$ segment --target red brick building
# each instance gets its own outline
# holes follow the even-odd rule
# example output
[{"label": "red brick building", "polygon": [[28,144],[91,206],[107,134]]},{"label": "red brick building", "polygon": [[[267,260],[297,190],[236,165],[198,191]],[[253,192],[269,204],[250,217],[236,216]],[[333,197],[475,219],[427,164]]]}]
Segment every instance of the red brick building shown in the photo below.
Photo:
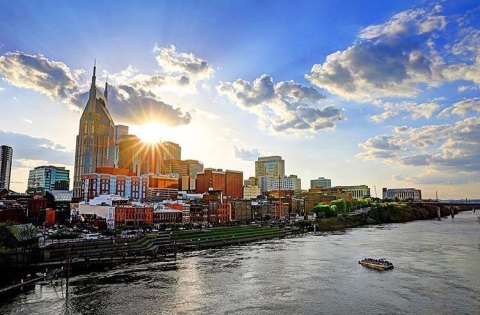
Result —
[{"label": "red brick building", "polygon": [[154,223],[153,207],[148,207],[126,206],[117,206],[115,209],[115,226],[137,226],[147,224],[145,225],[150,225]]},{"label": "red brick building", "polygon": [[237,199],[243,199],[243,172],[237,171],[227,170],[225,171],[208,168],[201,173],[197,173],[196,192],[199,193],[203,193],[207,192],[211,190],[217,190],[222,192],[224,196],[226,196]]},{"label": "red brick building", "polygon": [[170,209],[163,209],[165,210],[156,211],[152,214],[154,214],[154,224],[164,224],[171,223],[182,224],[183,222],[183,212],[182,210]]}]

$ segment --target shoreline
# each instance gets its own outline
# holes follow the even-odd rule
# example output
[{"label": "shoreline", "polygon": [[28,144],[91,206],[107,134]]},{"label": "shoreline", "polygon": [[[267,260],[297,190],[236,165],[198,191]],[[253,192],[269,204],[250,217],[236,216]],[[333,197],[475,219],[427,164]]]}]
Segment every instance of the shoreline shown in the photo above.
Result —
[{"label": "shoreline", "polygon": [[347,229],[374,225],[394,223],[404,223],[422,220],[438,219],[437,208],[439,208],[441,218],[458,214],[461,210],[455,206],[433,206],[413,203],[395,203],[381,204],[372,208],[369,212],[356,215],[340,215],[333,218],[319,219],[315,222],[317,231],[325,232],[332,231],[338,231]]},{"label": "shoreline", "polygon": [[[165,260],[170,255],[180,253],[193,252],[213,248],[219,248],[232,245],[246,244],[261,241],[268,241],[272,239],[284,238],[294,236],[302,236],[306,233],[313,231],[313,224],[316,224],[316,232],[327,232],[344,231],[348,229],[358,228],[393,223],[404,223],[422,220],[431,220],[437,218],[437,208],[413,203],[401,204],[391,204],[383,204],[372,208],[369,212],[356,215],[340,215],[334,218],[318,219],[315,221],[303,221],[303,228],[296,230],[290,230],[285,228],[273,227],[268,227],[269,232],[263,230],[263,235],[256,231],[252,234],[246,233],[243,235],[237,232],[228,236],[213,237],[206,235],[201,238],[190,240],[183,243],[174,237],[174,246],[164,250],[160,253],[150,254],[146,254],[142,256],[128,257],[130,259],[106,259],[90,257],[86,257],[90,263],[82,264],[73,263],[71,268],[77,272],[81,269],[87,271],[93,268],[98,267],[121,263],[137,263],[138,261],[155,260]],[[32,264],[28,265],[23,265],[21,269],[17,266],[5,267],[12,272],[21,274],[29,270],[35,269],[37,264]],[[447,207],[443,206],[439,208],[442,217],[450,216],[452,213],[457,214],[460,210],[454,207]],[[204,234],[206,232],[193,230],[189,233],[200,233]],[[220,228],[226,231],[232,228]],[[56,262],[62,266],[63,261]],[[209,231],[217,232],[216,228]],[[19,284],[14,284],[10,286],[16,286]],[[65,245],[65,250],[69,247]],[[273,230],[277,231],[272,234]]]}]

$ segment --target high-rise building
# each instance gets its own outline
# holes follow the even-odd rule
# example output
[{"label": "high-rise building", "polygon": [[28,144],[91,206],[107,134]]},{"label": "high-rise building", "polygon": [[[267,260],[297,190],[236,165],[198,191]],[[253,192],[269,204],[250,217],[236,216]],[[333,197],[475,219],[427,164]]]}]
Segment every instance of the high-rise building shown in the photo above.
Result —
[{"label": "high-rise building", "polygon": [[0,189],[7,188],[5,189],[10,189],[11,171],[12,162],[13,154],[13,148],[6,145],[2,145],[0,148]]},{"label": "high-rise building", "polygon": [[263,176],[275,177],[276,178],[285,176],[285,161],[279,156],[271,156],[267,157],[259,157],[257,161],[255,161],[255,177],[259,178]]},{"label": "high-rise building", "polygon": [[243,172],[239,171],[230,170],[226,170],[225,175],[225,195],[234,198],[238,199],[242,199],[243,197]]},{"label": "high-rise building", "polygon": [[260,176],[258,179],[259,186],[262,193],[267,192],[272,190],[272,182],[274,177],[268,176]]},{"label": "high-rise building", "polygon": [[129,131],[129,127],[125,125],[115,125],[115,143],[119,143],[120,140],[123,136],[128,135]]},{"label": "high-rise building", "polygon": [[70,171],[65,169],[65,167],[58,167],[50,165],[48,166],[42,166],[36,167],[32,170],[29,171],[28,186],[27,190],[35,190],[39,188],[43,188],[45,190],[69,190],[70,176],[69,178]]},{"label": "high-rise building", "polygon": [[163,141],[165,142],[162,142],[160,146],[161,146],[162,160],[180,160],[181,158],[181,149],[180,145],[177,144],[172,142],[167,141]]},{"label": "high-rise building", "polygon": [[[178,173],[182,176],[188,174],[188,165],[187,161],[181,161],[179,159],[181,155],[181,148],[178,144],[171,142],[167,142],[148,144],[141,141],[141,139],[134,135],[124,135],[119,139],[118,146],[118,167],[128,169],[139,176],[145,174]],[[173,162],[167,165],[166,164],[167,161],[179,161],[179,162]],[[187,169],[182,172],[178,170],[183,167]]]},{"label": "high-rise building", "polygon": [[125,125],[115,125],[115,150],[114,163],[115,167],[119,167],[119,147],[120,139],[124,136],[128,135],[129,127]]},{"label": "high-rise building", "polygon": [[118,143],[118,168],[127,169],[137,174],[138,176],[142,174],[142,169],[147,169],[147,164],[144,158],[145,145],[137,136],[133,135],[123,135],[120,139]]},{"label": "high-rise building", "polygon": [[283,191],[294,191],[296,196],[301,194],[301,179],[299,178],[295,175],[291,175],[287,177],[278,178],[274,178],[272,179],[272,183],[271,190],[274,191],[282,190]]},{"label": "high-rise building", "polygon": [[95,173],[97,167],[113,167],[115,163],[115,125],[108,109],[108,86],[106,82],[103,94],[96,86],[96,68],[94,65],[91,87],[90,86],[89,98],[80,120],[79,127],[79,132],[76,141],[75,163],[74,170],[74,198],[81,198],[82,178],[82,174]]},{"label": "high-rise building", "polygon": [[190,159],[185,161],[188,165],[188,175],[189,175],[191,179],[196,179],[198,173],[203,172],[204,168],[204,165],[200,162],[197,160],[195,160]]},{"label": "high-rise building", "polygon": [[243,172],[239,171],[226,170],[207,168],[202,172],[197,174],[196,189],[196,193],[204,193],[212,190],[217,191],[221,191],[226,196],[238,199],[243,199]]},{"label": "high-rise building", "polygon": [[189,170],[189,166],[187,162],[182,160],[170,159],[171,160],[167,160],[163,161],[161,170],[162,170],[161,174],[176,174],[180,177],[184,176],[188,176]]},{"label": "high-rise building", "polygon": [[318,188],[331,188],[331,179],[329,179],[322,177],[317,178],[319,179],[314,179],[310,181],[310,187],[311,189]]}]

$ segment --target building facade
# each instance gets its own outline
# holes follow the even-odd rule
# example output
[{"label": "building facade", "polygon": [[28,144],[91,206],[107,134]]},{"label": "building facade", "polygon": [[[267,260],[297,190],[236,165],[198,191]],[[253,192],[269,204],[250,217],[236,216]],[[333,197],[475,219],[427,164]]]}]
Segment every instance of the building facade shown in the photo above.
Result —
[{"label": "building facade", "polygon": [[162,160],[181,160],[181,149],[180,145],[169,141],[165,141],[161,143],[162,155]]},{"label": "building facade", "polygon": [[6,145],[2,145],[1,147],[0,145],[0,189],[7,188],[5,189],[10,189],[11,174],[11,170],[13,155],[13,148]]},{"label": "building facade", "polygon": [[165,175],[157,174],[147,174],[140,176],[133,175],[126,169],[124,174],[92,173],[82,175],[82,195],[80,199],[84,201],[88,201],[96,197],[103,195],[114,195],[138,201],[147,202],[156,202],[168,199],[175,199],[178,193],[179,179]]},{"label": "building facade", "polygon": [[125,125],[115,125],[115,133],[114,131],[115,137],[115,150],[114,161],[114,165],[117,169],[119,166],[119,149],[120,139],[124,136],[128,135],[129,129],[129,127]]},{"label": "building facade", "polygon": [[267,176],[262,176],[258,178],[258,181],[261,192],[264,193],[272,190],[272,187],[273,177]]},{"label": "building facade", "polygon": [[189,175],[190,165],[194,165],[193,170],[195,166],[194,160],[180,161],[181,153],[181,147],[176,143],[165,141],[167,142],[149,144],[142,142],[141,139],[134,135],[124,135],[119,139],[118,146],[118,167],[128,169],[133,172],[135,172],[138,176],[151,173],[156,174],[161,174],[176,173],[180,176]]},{"label": "building facade", "polygon": [[177,174],[179,177],[184,176],[188,176],[188,165],[185,161],[172,159],[174,160],[165,160],[162,164],[161,173],[164,174]]},{"label": "building facade", "polygon": [[280,190],[283,191],[294,191],[295,195],[299,196],[301,193],[301,179],[299,178],[295,175],[289,175],[291,176],[280,178],[273,178],[272,181],[271,191],[276,191]]},{"label": "building facade", "polygon": [[267,157],[259,157],[257,161],[255,161],[255,178],[259,178],[263,176],[275,177],[276,178],[285,176],[285,161],[279,156],[271,156]]},{"label": "building facade", "polygon": [[243,187],[244,191],[244,194],[243,199],[255,199],[261,194],[260,187],[258,186],[251,186],[247,185]]},{"label": "building facade", "polygon": [[398,198],[402,200],[409,199],[416,200],[420,200],[422,199],[421,190],[413,188],[405,188],[393,189],[383,188],[382,192],[384,193],[382,195],[383,199],[391,199]]},{"label": "building facade", "polygon": [[358,185],[356,186],[335,186],[335,188],[343,189],[347,191],[352,193],[352,198],[357,199],[370,198],[371,196],[370,188],[366,185]]},{"label": "building facade", "polygon": [[95,172],[97,167],[106,166],[113,167],[115,163],[115,125],[108,109],[108,84],[105,85],[105,89],[103,93],[96,87],[96,67],[94,66],[92,81],[89,93],[89,98],[80,120],[79,127],[79,131],[76,140],[75,160],[74,171],[74,198],[80,197],[82,188],[82,175]]},{"label": "building facade", "polygon": [[317,178],[319,179],[314,179],[310,181],[310,187],[311,189],[318,188],[331,188],[331,179],[329,179],[322,177]]},{"label": "building facade", "polygon": [[210,191],[220,191],[226,196],[237,199],[243,199],[243,172],[239,171],[228,170],[224,171],[220,169],[205,168],[203,172],[197,174],[196,187],[196,193],[204,193]]},{"label": "building facade", "polygon": [[48,166],[42,166],[36,167],[32,170],[29,171],[28,186],[27,190],[34,189],[42,188],[45,190],[69,190],[70,178],[70,171],[65,169],[65,167],[58,167],[50,165]]}]

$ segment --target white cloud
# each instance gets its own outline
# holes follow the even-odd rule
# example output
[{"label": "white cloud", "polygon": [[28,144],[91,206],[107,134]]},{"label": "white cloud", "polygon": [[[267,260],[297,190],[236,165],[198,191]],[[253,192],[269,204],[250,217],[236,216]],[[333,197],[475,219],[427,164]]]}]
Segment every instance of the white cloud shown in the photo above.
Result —
[{"label": "white cloud", "polygon": [[464,117],[469,113],[480,113],[480,98],[475,98],[471,99],[468,99],[457,102],[450,107],[447,108],[442,111],[438,116],[439,118],[443,118],[454,115]]},{"label": "white cloud", "polygon": [[450,65],[442,70],[442,74],[447,80],[451,81],[462,80],[474,82],[476,84],[480,84],[480,56],[476,56],[473,63],[462,63]]},{"label": "white cloud", "polygon": [[155,47],[153,51],[158,53],[156,59],[160,67],[167,73],[178,73],[186,75],[196,81],[210,78],[214,72],[210,64],[209,64],[204,60],[191,53],[180,53],[176,51],[176,48],[173,44],[168,47]]},{"label": "white cloud", "polygon": [[434,113],[441,107],[437,103],[431,102],[418,104],[414,102],[406,102],[395,103],[389,102],[381,103],[377,106],[383,107],[384,111],[380,114],[376,115],[373,115],[370,117],[373,121],[378,123],[390,118],[400,115],[400,113],[407,113],[414,121],[421,118],[430,119]]},{"label": "white cloud", "polygon": [[429,168],[451,172],[480,173],[480,132],[480,118],[476,117],[472,117],[459,121],[452,125],[429,125],[417,128],[401,127],[395,128],[392,134],[373,137],[360,145],[364,150],[356,156],[365,159],[381,159],[389,163],[396,163],[401,165],[418,166],[428,166]]},{"label": "white cloud", "polygon": [[55,100],[60,101],[64,100],[72,94],[78,91],[79,86],[75,79],[75,74],[63,62],[52,61],[41,55],[31,55],[18,52],[9,52],[0,57],[0,73],[9,84],[22,88],[32,89]]},{"label": "white cloud", "polygon": [[[146,119],[157,120],[171,125],[188,124],[192,118],[188,112],[183,112],[181,108],[165,103],[160,96],[164,87],[174,89],[178,93],[190,92],[195,89],[196,83],[208,78],[213,72],[209,64],[190,53],[177,53],[174,45],[167,48],[154,48],[159,54],[157,58],[165,73],[145,74],[140,73],[133,66],[129,66],[121,72],[110,75],[109,95],[110,109],[112,115],[126,123],[137,123]],[[31,55],[19,52],[10,52],[0,57],[0,75],[9,83],[17,87],[31,89],[41,93],[55,100],[65,103],[71,110],[80,111],[84,108],[88,98],[88,92],[77,81],[83,70],[72,70],[64,63],[50,60],[42,55]],[[102,86],[98,81],[96,86]]]},{"label": "white cloud", "polygon": [[312,68],[311,73],[305,76],[311,83],[332,93],[343,97],[361,102],[366,102],[385,97],[411,97],[417,95],[420,89],[418,85],[421,83],[434,86],[439,78],[438,61],[432,57],[430,49],[427,50],[417,42],[404,38],[391,38],[372,41],[363,41],[355,44],[343,51],[338,51],[327,56],[326,61],[322,64],[315,64]]},{"label": "white cloud", "polygon": [[393,178],[398,181],[410,182],[410,183],[426,185],[459,185],[467,183],[479,182],[478,176],[473,174],[461,174],[461,176],[456,173],[446,173],[441,171],[429,169],[425,171],[413,176],[394,175]]},{"label": "white cloud", "polygon": [[[438,4],[404,11],[394,15],[389,20],[382,24],[367,26],[359,32],[359,40],[344,50],[334,52],[327,56],[323,63],[313,65],[310,73],[305,76],[312,84],[344,98],[362,102],[367,102],[390,97],[414,97],[426,88],[437,87],[445,82],[461,80],[480,84],[480,30],[468,25],[465,21],[460,24],[458,16],[445,16],[440,14],[441,6]],[[378,119],[388,118],[390,114],[379,115]],[[449,44],[450,38],[455,38],[455,42]],[[452,23],[452,27],[447,29],[448,23]],[[465,14],[464,20],[469,20]]]},{"label": "white cloud", "polygon": [[435,15],[441,11],[441,7],[437,7],[430,11],[426,9],[415,9],[403,11],[393,16],[386,22],[382,24],[368,26],[360,31],[359,38],[364,39],[373,39],[386,36],[391,37],[398,36],[406,33],[421,34],[427,33],[436,30],[444,30],[447,23],[445,16]]},{"label": "white cloud", "polygon": [[253,149],[249,149],[239,148],[236,146],[233,147],[235,157],[245,161],[255,161],[261,154],[259,150],[255,148]]},{"label": "white cloud", "polygon": [[284,81],[274,84],[273,80],[270,76],[263,74],[252,82],[239,79],[233,82],[221,82],[216,88],[219,93],[225,95],[239,107],[255,114],[259,117],[260,124],[269,129],[275,132],[284,133],[296,133],[306,131],[314,132],[321,129],[331,129],[335,128],[335,121],[344,120],[343,109],[333,106],[319,106],[319,102],[325,97],[313,88],[304,86],[292,81]]}]

